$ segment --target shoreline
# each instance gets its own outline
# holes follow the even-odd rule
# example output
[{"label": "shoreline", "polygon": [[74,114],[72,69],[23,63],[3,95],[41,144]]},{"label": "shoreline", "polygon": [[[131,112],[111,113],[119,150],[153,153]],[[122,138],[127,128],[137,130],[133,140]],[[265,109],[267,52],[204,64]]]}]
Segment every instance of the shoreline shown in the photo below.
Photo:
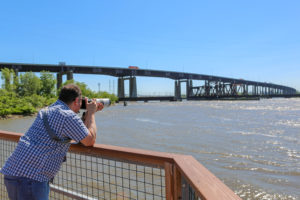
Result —
[{"label": "shoreline", "polygon": [[27,115],[19,114],[11,114],[4,116],[0,116],[0,120],[16,119],[17,119],[29,117],[33,117],[37,115],[37,113],[32,113],[34,114],[25,114]]}]

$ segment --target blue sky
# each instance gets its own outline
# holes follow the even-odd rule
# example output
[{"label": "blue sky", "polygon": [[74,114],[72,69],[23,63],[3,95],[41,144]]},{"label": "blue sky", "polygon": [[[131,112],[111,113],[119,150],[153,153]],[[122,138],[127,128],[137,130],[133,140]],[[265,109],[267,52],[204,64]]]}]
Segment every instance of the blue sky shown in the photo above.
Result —
[{"label": "blue sky", "polygon": [[[63,60],[67,64],[125,67],[133,65],[148,69],[180,71],[203,74],[207,74],[281,84],[293,87],[300,91],[300,25],[300,1],[255,0],[243,1],[237,0],[215,1],[188,0],[184,1],[174,0],[113,0],[109,1],[97,0],[80,1],[74,0],[59,1],[55,0],[49,1],[11,1],[0,1],[1,10],[0,15],[1,27],[0,36],[0,62],[13,62],[55,64]],[[138,78],[138,94],[166,94],[173,93],[174,81],[167,79]],[[74,75],[75,80],[87,83],[94,90],[98,90],[98,82],[102,90],[109,90],[109,81],[112,89],[114,82],[116,91],[116,78],[104,76],[84,75]]]}]

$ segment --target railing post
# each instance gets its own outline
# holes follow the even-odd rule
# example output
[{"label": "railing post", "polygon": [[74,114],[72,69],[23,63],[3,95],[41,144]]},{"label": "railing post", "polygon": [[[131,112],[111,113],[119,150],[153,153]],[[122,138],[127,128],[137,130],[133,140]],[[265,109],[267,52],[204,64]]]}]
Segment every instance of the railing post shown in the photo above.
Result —
[{"label": "railing post", "polygon": [[174,192],[173,190],[174,186],[173,188],[174,183],[173,174],[173,169],[172,164],[171,164],[167,162],[166,161],[164,165],[165,173],[165,183],[166,189],[165,187],[166,195],[166,200],[174,200]]},{"label": "railing post", "polygon": [[166,162],[164,165],[165,171],[165,175],[166,193],[166,199],[169,200],[181,200],[182,198],[182,194],[181,189],[182,191],[181,185],[182,187],[181,179],[181,175],[179,171],[174,164],[173,164]]},{"label": "railing post", "polygon": [[181,200],[182,198],[182,189],[181,174],[177,167],[174,164],[173,167],[173,172],[174,188],[174,199],[177,200]]}]

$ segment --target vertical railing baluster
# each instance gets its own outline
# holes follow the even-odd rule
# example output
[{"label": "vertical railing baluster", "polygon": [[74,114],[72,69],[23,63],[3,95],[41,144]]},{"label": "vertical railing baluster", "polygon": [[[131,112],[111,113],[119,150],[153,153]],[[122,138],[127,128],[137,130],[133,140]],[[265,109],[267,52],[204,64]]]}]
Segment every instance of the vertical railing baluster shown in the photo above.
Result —
[{"label": "vertical railing baluster", "polygon": [[172,192],[173,185],[172,164],[171,164],[167,162],[166,161],[164,165],[165,173],[165,181],[166,189],[165,187],[166,195],[166,200],[174,200],[173,195],[173,190]]}]

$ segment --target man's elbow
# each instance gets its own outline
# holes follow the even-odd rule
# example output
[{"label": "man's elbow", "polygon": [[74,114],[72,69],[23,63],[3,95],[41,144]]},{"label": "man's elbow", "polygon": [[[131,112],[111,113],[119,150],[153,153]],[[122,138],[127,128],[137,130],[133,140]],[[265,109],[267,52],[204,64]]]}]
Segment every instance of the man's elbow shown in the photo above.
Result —
[{"label": "man's elbow", "polygon": [[93,146],[95,143],[95,141],[91,141],[83,143],[81,143],[85,146]]},{"label": "man's elbow", "polygon": [[90,134],[80,142],[85,146],[93,146],[94,145],[96,141],[96,136],[95,138],[92,134],[88,133]]}]

